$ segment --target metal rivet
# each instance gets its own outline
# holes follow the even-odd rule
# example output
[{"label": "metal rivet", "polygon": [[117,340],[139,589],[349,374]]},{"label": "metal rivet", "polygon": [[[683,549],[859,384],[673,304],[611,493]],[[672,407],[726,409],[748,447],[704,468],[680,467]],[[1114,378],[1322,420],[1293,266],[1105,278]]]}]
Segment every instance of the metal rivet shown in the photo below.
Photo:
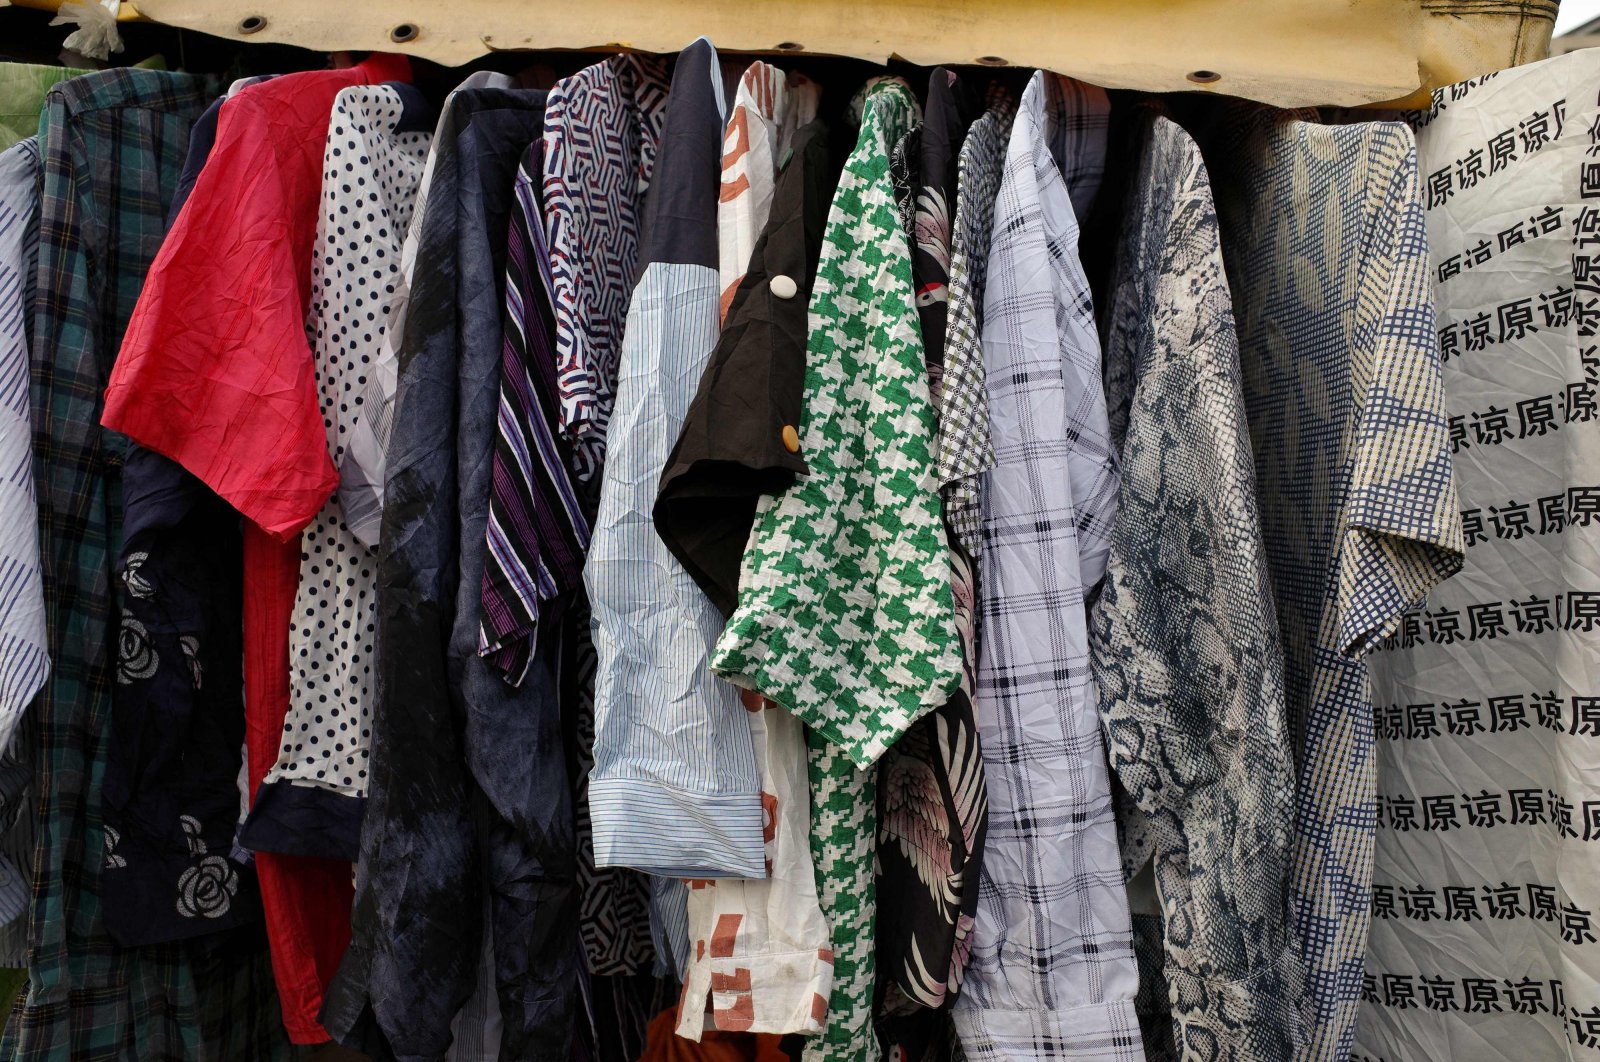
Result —
[{"label": "metal rivet", "polygon": [[782,51],[799,51],[803,50],[803,45],[796,42],[782,42],[775,45],[775,50]]},{"label": "metal rivet", "polygon": [[980,56],[975,61],[978,65],[995,66],[1003,66],[1007,65],[1007,61],[1001,57],[995,56]]},{"label": "metal rivet", "polygon": [[253,34],[265,28],[267,21],[265,17],[258,15],[250,15],[241,19],[236,30],[241,34]]},{"label": "metal rivet", "polygon": [[1192,82],[1198,84],[1209,84],[1221,80],[1221,75],[1216,72],[1208,70],[1197,70],[1187,74],[1187,79]]},{"label": "metal rivet", "polygon": [[391,41],[398,43],[404,43],[415,39],[419,33],[417,26],[409,23],[402,23],[392,29],[390,35]]}]

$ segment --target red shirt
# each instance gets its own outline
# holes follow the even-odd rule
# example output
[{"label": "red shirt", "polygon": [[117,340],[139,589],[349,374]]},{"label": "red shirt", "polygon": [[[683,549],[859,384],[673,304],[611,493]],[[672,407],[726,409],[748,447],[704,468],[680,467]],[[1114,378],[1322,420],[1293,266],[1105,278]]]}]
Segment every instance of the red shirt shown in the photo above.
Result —
[{"label": "red shirt", "polygon": [[[289,698],[288,642],[300,563],[299,535],[337,486],[316,391],[313,355],[306,329],[325,146],[334,98],[346,86],[412,79],[405,57],[377,54],[352,68],[291,74],[250,86],[228,101],[220,112],[215,144],[189,197],[149,271],[110,378],[102,423],[176,461],[249,518],[244,533],[244,669],[249,783],[252,793],[276,758]],[[257,863],[286,1027],[297,1043],[328,1040],[316,1019],[323,990],[349,940],[349,865],[260,854]]]}]

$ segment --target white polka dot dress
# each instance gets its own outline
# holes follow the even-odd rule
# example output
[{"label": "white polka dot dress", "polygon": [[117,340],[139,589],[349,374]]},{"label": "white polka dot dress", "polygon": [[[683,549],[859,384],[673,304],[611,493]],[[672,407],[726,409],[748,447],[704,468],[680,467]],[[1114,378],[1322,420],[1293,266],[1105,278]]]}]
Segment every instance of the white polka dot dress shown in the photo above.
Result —
[{"label": "white polka dot dress", "polygon": [[[400,270],[401,244],[412,213],[432,133],[398,131],[409,86],[353,86],[337,94],[329,128],[308,325],[315,361],[318,392],[332,460],[338,468],[381,344]],[[367,793],[376,608],[375,597],[376,555],[348,531],[336,492],[303,533],[301,569],[290,642],[291,698],[278,759],[265,780],[360,798]],[[308,808],[315,803],[297,798],[294,805]]]}]

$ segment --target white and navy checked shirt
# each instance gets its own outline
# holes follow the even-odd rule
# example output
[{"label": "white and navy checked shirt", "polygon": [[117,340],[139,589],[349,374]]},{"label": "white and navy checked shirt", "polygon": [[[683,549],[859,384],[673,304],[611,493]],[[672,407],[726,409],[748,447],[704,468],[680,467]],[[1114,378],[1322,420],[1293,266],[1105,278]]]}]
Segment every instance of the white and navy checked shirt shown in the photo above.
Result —
[{"label": "white and navy checked shirt", "polygon": [[954,1015],[965,1053],[973,1059],[1061,1059],[1142,1062],[1144,1054],[1133,1002],[1138,983],[1096,694],[1089,664],[1084,598],[1105,572],[1118,489],[1089,286],[1077,255],[1077,213],[1091,201],[1103,170],[1109,103],[1102,91],[1039,71],[1026,90],[1012,131],[995,212],[982,338],[996,466],[983,479],[982,621],[985,632],[975,701],[990,792],[989,832],[969,969]]}]

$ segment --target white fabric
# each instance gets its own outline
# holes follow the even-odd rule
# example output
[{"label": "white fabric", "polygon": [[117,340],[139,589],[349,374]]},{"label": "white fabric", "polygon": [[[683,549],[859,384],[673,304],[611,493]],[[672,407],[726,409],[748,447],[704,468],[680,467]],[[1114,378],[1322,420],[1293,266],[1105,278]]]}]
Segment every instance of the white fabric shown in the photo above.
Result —
[{"label": "white fabric", "polygon": [[[810,849],[810,793],[804,727],[784,707],[744,691],[764,810],[767,879],[697,880],[691,884],[688,902],[689,965],[679,1011],[677,1034],[698,1042],[703,1029],[814,1034],[823,1028],[814,1000],[825,1009],[832,983],[829,928],[820,907]],[[795,130],[815,119],[820,87],[801,76],[758,61],[745,72],[738,86],[724,141],[718,220],[721,307],[724,318],[762,230],[768,225],[779,163],[788,152]],[[713,992],[712,985],[749,987]],[[749,1014],[744,1013],[743,998],[751,1000]]]},{"label": "white fabric", "polygon": [[778,169],[785,163],[796,131],[816,118],[821,87],[798,73],[789,74],[770,64],[756,61],[746,70],[737,87],[724,138],[721,185],[717,219],[722,313],[724,317],[768,218]]},{"label": "white fabric", "polygon": [[[402,234],[410,220],[432,133],[396,131],[406,108],[399,89],[391,85],[353,86],[339,92],[332,108],[326,148],[312,279],[310,327],[317,385],[331,459],[337,468],[361,408],[373,363],[378,360],[400,271]],[[263,784],[284,781],[361,798],[367,793],[376,615],[376,555],[348,529],[337,492],[328,500],[301,536],[302,558],[290,637],[291,696],[278,757]]]},{"label": "white fabric", "polygon": [[[27,321],[37,255],[36,221],[40,160],[36,138],[27,138],[0,153],[0,775],[31,777],[33,725],[24,725],[26,710],[50,670],[33,483],[29,389],[30,373]],[[32,783],[23,783],[12,806],[0,809],[13,824],[0,845],[0,962],[13,966],[26,963],[27,901],[35,835],[36,807]]]},{"label": "white fabric", "polygon": [[29,395],[30,363],[26,331],[31,275],[36,260],[39,157],[36,141],[29,137],[0,154],[0,750],[6,749],[29,702],[42,684],[49,671],[32,465],[32,442]]},{"label": "white fabric", "polygon": [[1369,661],[1380,765],[1373,912],[1355,1057],[1400,1062],[1539,1062],[1600,1058],[1600,690],[1600,421],[1595,406],[1600,375],[1600,207],[1600,51],[1583,51],[1439,90],[1417,131],[1448,414],[1467,545],[1465,566]]}]

